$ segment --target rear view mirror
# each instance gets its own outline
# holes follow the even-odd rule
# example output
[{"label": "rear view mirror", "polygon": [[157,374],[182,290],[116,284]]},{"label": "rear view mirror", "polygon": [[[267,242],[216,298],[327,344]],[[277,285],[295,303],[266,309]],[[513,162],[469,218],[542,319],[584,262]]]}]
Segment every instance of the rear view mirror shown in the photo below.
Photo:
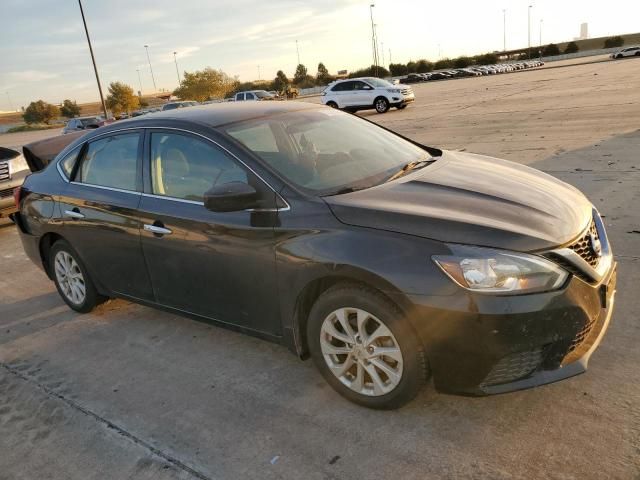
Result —
[{"label": "rear view mirror", "polygon": [[257,201],[257,192],[253,187],[243,182],[231,182],[214,186],[204,194],[204,204],[206,209],[216,212],[234,212],[256,207]]}]

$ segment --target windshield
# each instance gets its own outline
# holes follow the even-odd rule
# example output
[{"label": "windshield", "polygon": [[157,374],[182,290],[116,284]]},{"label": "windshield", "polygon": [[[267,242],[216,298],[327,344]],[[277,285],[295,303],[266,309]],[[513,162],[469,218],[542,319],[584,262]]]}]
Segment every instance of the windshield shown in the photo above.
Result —
[{"label": "windshield", "polygon": [[88,126],[87,125],[99,123],[99,120],[96,118],[85,118],[83,119],[79,119],[84,128],[85,127]]},{"label": "windshield", "polygon": [[395,88],[395,86],[391,83],[385,80],[377,78],[372,77],[370,78],[363,79],[367,81],[367,82],[375,87],[382,88]]},{"label": "windshield", "polygon": [[349,189],[363,189],[379,184],[385,181],[408,163],[430,158],[428,152],[390,132],[355,116],[330,109],[320,109],[311,111],[293,112],[233,124],[226,128],[226,132],[256,154],[267,164],[298,187],[320,196],[334,194]]}]

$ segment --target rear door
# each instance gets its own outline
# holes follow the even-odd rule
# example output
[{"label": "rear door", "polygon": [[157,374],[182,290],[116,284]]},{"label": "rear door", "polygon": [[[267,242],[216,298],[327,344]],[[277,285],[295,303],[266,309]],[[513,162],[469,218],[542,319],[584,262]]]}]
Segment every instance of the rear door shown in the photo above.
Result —
[{"label": "rear door", "polygon": [[338,83],[332,87],[331,91],[333,99],[338,105],[341,109],[342,108],[348,105],[348,99],[347,97],[352,87],[351,84],[353,83],[350,81],[347,81]]},{"label": "rear door", "polygon": [[141,157],[142,151],[141,130],[128,130],[113,133],[91,140],[83,148],[74,166],[63,166],[70,180],[59,203],[63,219],[63,235],[71,244],[87,267],[94,281],[108,291],[145,300],[153,300],[153,294],[140,243],[140,221],[136,212],[141,199]]},{"label": "rear door", "polygon": [[151,129],[148,134],[147,149],[145,156],[145,190],[140,207],[140,214],[143,221],[142,243],[157,302],[166,306],[275,336],[281,335],[274,247],[274,223],[278,213],[268,208],[222,213],[210,211],[203,206],[203,194],[213,186],[235,181],[248,183],[268,197],[275,198],[275,194],[265,183],[216,143],[195,134],[161,129]]}]

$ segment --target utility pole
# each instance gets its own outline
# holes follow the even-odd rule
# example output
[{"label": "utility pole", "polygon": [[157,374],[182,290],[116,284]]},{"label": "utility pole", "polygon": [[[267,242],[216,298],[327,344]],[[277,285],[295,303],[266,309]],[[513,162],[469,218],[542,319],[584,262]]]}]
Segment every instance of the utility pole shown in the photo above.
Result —
[{"label": "utility pole", "polygon": [[258,80],[261,80],[260,69],[260,65],[257,66],[258,72]]},{"label": "utility pole", "polygon": [[179,87],[181,83],[179,71],[177,60],[177,52],[175,51],[173,52],[175,65],[176,67],[176,71],[178,79],[178,85]]},{"label": "utility pole", "polygon": [[373,64],[375,68],[375,75],[378,76],[378,65],[377,48],[377,44],[375,30],[375,26],[373,18],[373,9],[376,5],[372,3],[370,6],[370,13],[372,32],[372,40],[373,60]]},{"label": "utility pole", "polygon": [[391,50],[389,47],[389,64],[393,63],[392,62]]},{"label": "utility pole", "polygon": [[88,44],[93,65],[100,96],[100,98],[103,110],[105,117],[105,121],[108,117],[107,110],[103,95],[100,81],[93,51],[84,13],[81,0],[78,0],[80,10]]},{"label": "utility pole", "polygon": [[507,52],[506,51],[506,9],[503,9],[503,51]]},{"label": "utility pole", "polygon": [[157,89],[154,75],[150,60],[149,51],[149,47],[148,45],[144,45],[144,47],[145,47],[149,65],[152,78],[152,80],[154,88],[154,92],[158,90]]},{"label": "utility pole", "polygon": [[385,43],[381,42],[381,48],[380,48],[382,55],[382,66],[386,68],[384,49],[384,44]]},{"label": "utility pole", "polygon": [[539,32],[539,44],[541,48],[542,46],[542,33],[543,19],[540,19]]},{"label": "utility pole", "polygon": [[296,38],[296,45],[297,57],[298,65],[300,65],[300,59],[299,50],[298,41]]},{"label": "utility pole", "polygon": [[531,14],[531,8],[534,6],[529,4],[528,9],[528,58],[531,59],[531,22],[530,18]]},{"label": "utility pole", "polygon": [[142,94],[142,85],[140,73],[140,71],[137,67],[136,71],[138,76],[140,88],[140,97]]}]

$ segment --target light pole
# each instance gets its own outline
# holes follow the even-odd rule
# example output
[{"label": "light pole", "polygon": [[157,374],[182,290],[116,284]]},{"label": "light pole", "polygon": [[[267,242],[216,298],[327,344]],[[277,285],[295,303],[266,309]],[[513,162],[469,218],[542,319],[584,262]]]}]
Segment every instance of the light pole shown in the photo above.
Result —
[{"label": "light pole", "polygon": [[150,60],[149,51],[149,47],[148,45],[144,45],[148,59],[148,61],[152,78],[152,80],[154,88],[154,92],[158,90],[157,89],[154,76],[153,71]]},{"label": "light pole", "polygon": [[506,51],[506,9],[503,9],[503,51],[507,52]]},{"label": "light pole", "polygon": [[531,59],[531,20],[530,22],[531,10],[533,6],[534,5],[529,5],[528,8],[528,58]]},{"label": "light pole", "polygon": [[392,59],[391,50],[389,47],[389,64],[393,63],[392,62]]},{"label": "light pole", "polygon": [[140,73],[140,71],[137,67],[136,71],[138,76],[140,88],[140,97],[142,94],[142,85]]},{"label": "light pole", "polygon": [[296,38],[296,45],[297,57],[298,65],[300,65],[300,59],[299,50],[298,41]]},{"label": "light pole", "polygon": [[376,77],[378,73],[377,68],[378,64],[376,38],[375,30],[375,26],[373,18],[373,9],[376,5],[372,3],[370,6],[370,13],[372,32],[372,41],[373,59],[373,63],[376,73]]},{"label": "light pole", "polygon": [[86,22],[82,5],[81,0],[78,0],[80,10],[88,44],[93,65],[100,96],[102,106],[105,117],[105,121],[108,117],[107,110],[103,95],[99,77],[93,52],[89,34],[88,29]]},{"label": "light pole", "polygon": [[539,44],[541,48],[542,46],[542,33],[543,19],[540,19],[539,32]]},{"label": "light pole", "polygon": [[385,65],[386,65],[385,61],[384,44],[385,43],[381,42],[381,46],[382,60],[382,64],[386,69]]},{"label": "light pole", "polygon": [[175,51],[173,52],[175,65],[176,67],[176,71],[178,79],[178,85],[179,87],[181,82],[180,77],[179,70],[177,60],[177,52]]},{"label": "light pole", "polygon": [[442,58],[441,51],[441,46],[442,45],[438,44],[438,59],[440,60]]},{"label": "light pole", "polygon": [[260,71],[260,65],[257,66],[258,72],[258,80],[261,80]]}]

